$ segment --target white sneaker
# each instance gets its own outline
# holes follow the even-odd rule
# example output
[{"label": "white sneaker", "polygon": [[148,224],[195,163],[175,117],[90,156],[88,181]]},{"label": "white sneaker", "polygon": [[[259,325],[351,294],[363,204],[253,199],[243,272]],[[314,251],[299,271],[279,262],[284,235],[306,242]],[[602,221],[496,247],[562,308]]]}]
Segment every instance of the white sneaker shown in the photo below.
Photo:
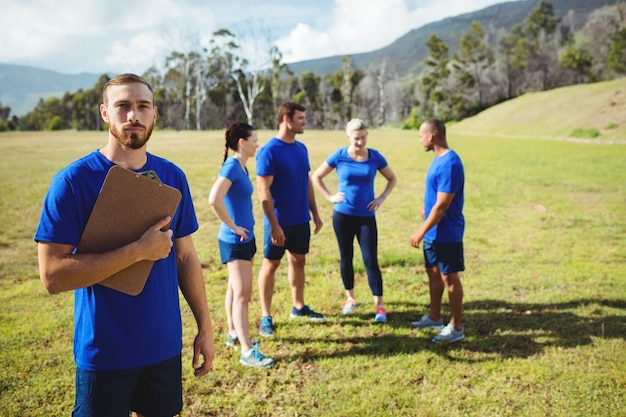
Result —
[{"label": "white sneaker", "polygon": [[463,328],[457,331],[451,324],[447,324],[439,334],[432,339],[432,342],[438,342],[447,341],[450,343],[454,343],[463,340],[465,337]]},{"label": "white sneaker", "polygon": [[428,328],[433,329],[440,330],[444,328],[443,321],[441,318],[439,320],[435,321],[430,318],[429,314],[425,314],[419,321],[415,321],[411,322],[411,327],[424,328]]}]

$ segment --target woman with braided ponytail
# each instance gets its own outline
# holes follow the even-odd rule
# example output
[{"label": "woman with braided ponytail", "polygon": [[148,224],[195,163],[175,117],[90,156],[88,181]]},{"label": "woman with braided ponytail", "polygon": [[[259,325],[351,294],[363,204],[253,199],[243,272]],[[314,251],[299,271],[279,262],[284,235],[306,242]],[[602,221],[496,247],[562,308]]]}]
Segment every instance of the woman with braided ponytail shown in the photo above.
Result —
[{"label": "woman with braided ponytail", "polygon": [[[218,239],[222,263],[227,265],[229,277],[225,303],[229,331],[225,344],[234,347],[241,345],[240,362],[245,365],[263,368],[272,366],[275,362],[258,351],[258,342],[250,339],[249,332],[248,308],[252,290],[252,260],[256,250],[254,231],[254,219],[252,205],[252,196],[253,188],[246,166],[247,160],[255,155],[258,145],[256,130],[250,125],[240,122],[230,125],[226,131],[223,163],[217,178],[210,192],[209,201],[213,210],[221,221]],[[234,151],[234,155],[228,158],[228,150]]]}]

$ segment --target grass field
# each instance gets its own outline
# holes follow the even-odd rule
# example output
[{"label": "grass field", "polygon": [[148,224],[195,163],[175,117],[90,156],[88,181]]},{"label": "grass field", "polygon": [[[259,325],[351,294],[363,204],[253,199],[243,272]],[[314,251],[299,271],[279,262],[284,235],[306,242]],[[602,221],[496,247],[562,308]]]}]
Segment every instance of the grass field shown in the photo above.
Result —
[{"label": "grass field", "polygon": [[[262,339],[263,351],[277,360],[277,367],[265,371],[240,366],[237,352],[224,347],[225,321],[223,298],[226,287],[226,269],[220,264],[216,238],[218,223],[206,200],[221,161],[222,132],[155,132],[148,149],[175,162],[187,172],[201,226],[194,239],[203,267],[217,347],[214,372],[199,379],[193,377],[190,348],[195,326],[190,311],[184,307],[184,416],[626,416],[626,146],[601,139],[587,143],[552,140],[526,126],[523,140],[507,137],[501,122],[492,121],[494,134],[468,129],[469,121],[449,128],[449,143],[463,157],[466,173],[466,267],[464,275],[466,341],[453,345],[436,345],[430,342],[433,333],[411,329],[409,323],[427,311],[428,291],[421,252],[410,247],[407,239],[418,223],[425,172],[433,156],[420,148],[416,132],[386,129],[370,131],[369,146],[381,151],[398,177],[398,185],[378,213],[380,262],[382,266],[389,323],[374,324],[371,297],[359,256],[355,260],[357,275],[356,294],[361,306],[354,316],[341,316],[343,290],[338,270],[338,255],[331,224],[332,206],[317,195],[325,227],[313,240],[307,267],[306,301],[329,316],[325,323],[289,322],[290,294],[284,265],[278,273],[273,313],[279,330],[273,339]],[[38,280],[36,246],[32,239],[43,199],[52,175],[69,162],[105,144],[105,133],[56,132],[0,134],[0,416],[69,416],[74,392],[72,345],[72,293],[48,295]],[[308,147],[313,170],[332,151],[346,143],[342,132],[307,131],[301,138]],[[250,310],[254,337],[260,311],[255,289]],[[261,214],[254,194],[258,236],[262,235]],[[258,139],[264,143],[274,132],[261,131]],[[566,129],[551,133],[557,140],[567,136]],[[247,168],[254,173],[253,160]]]}]

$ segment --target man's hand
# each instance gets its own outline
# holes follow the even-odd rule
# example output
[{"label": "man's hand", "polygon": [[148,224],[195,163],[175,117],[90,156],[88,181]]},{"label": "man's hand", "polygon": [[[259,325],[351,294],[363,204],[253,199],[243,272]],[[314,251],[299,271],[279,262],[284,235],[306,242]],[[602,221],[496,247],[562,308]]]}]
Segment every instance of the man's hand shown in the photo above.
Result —
[{"label": "man's hand", "polygon": [[142,247],[142,253],[147,260],[154,261],[166,258],[169,254],[173,245],[172,238],[173,234],[172,230],[168,228],[163,230],[171,221],[171,217],[168,216],[155,224],[146,231],[137,242]]},{"label": "man's hand", "polygon": [[285,237],[283,229],[279,225],[275,225],[270,227],[270,232],[272,243],[273,245],[278,246],[284,246],[285,242]]},{"label": "man's hand", "polygon": [[418,230],[411,235],[409,241],[410,245],[415,248],[419,248],[420,243],[423,239],[424,235],[420,230]]},{"label": "man's hand", "polygon": [[[194,370],[194,375],[197,377],[201,376],[213,370],[212,364],[215,352],[212,336],[199,334],[195,336],[193,349],[194,353],[192,366]],[[204,361],[200,364],[200,357],[203,357]]]},{"label": "man's hand", "polygon": [[318,214],[314,214],[313,219],[315,226],[314,230],[314,234],[316,234],[321,230],[323,226],[323,222]]}]

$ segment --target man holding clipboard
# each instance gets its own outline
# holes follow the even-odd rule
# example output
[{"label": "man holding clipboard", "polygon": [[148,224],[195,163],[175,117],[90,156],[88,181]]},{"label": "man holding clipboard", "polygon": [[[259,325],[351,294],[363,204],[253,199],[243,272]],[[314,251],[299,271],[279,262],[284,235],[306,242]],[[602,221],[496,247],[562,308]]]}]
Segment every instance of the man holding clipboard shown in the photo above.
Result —
[{"label": "man holding clipboard", "polygon": [[[74,351],[76,366],[76,398],[73,416],[127,416],[130,410],[134,415],[173,416],[182,410],[182,327],[178,293],[179,287],[196,319],[198,331],[194,341],[193,367],[196,377],[211,371],[214,352],[212,326],[208,310],[201,266],[191,236],[199,228],[187,181],[182,170],[170,162],[147,152],[147,146],[157,114],[152,89],[144,79],[133,74],[121,74],[106,83],[103,90],[102,118],[109,126],[107,145],[70,164],[54,176],[44,202],[40,222],[35,236],[38,246],[40,279],[49,293],[74,290]],[[126,244],[113,248],[82,250],[88,246],[83,234],[88,226],[107,220],[106,228],[113,229],[129,220],[128,216],[143,217],[125,206],[129,202],[120,197],[107,218],[99,220],[90,217],[103,200],[120,188],[104,180],[114,166],[137,173],[148,172],[155,174],[164,186],[178,190],[180,202],[172,213],[157,219]],[[127,272],[142,263],[148,264],[147,277],[127,273],[119,283],[108,285],[110,278]],[[136,291],[127,291],[134,278],[143,280]],[[109,204],[117,199],[109,197]]]}]

